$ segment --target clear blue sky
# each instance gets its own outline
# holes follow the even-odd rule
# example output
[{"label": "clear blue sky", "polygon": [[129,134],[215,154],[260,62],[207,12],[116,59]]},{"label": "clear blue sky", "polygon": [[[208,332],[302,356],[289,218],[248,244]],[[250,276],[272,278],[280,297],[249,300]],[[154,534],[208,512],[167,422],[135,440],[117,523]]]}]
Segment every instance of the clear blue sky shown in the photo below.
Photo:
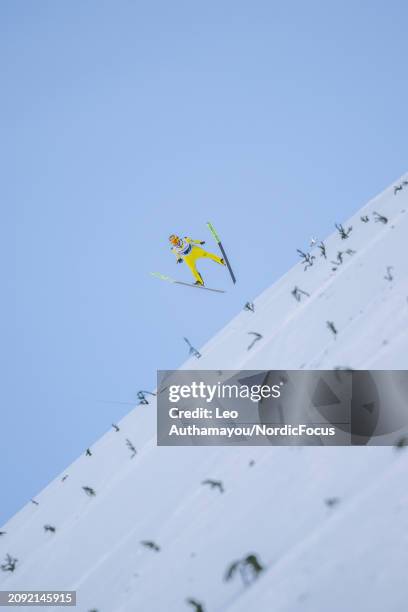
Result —
[{"label": "clear blue sky", "polygon": [[[42,1],[4,0],[0,3],[1,121],[1,192],[3,236],[3,379],[1,418],[0,525],[132,407],[124,404],[103,403],[96,400],[133,401],[139,388],[154,388],[157,369],[178,367],[187,355],[184,334],[199,347],[251,299],[281,276],[297,260],[296,247],[305,247],[311,235],[322,236],[407,170],[407,42],[408,2],[402,1],[205,1]],[[172,231],[209,241],[205,221],[212,220],[224,240],[240,282],[234,290],[224,270],[207,261],[201,267],[209,286],[229,288],[225,296],[161,283],[148,275],[154,269],[188,280],[188,273],[168,251],[167,237]]]}]

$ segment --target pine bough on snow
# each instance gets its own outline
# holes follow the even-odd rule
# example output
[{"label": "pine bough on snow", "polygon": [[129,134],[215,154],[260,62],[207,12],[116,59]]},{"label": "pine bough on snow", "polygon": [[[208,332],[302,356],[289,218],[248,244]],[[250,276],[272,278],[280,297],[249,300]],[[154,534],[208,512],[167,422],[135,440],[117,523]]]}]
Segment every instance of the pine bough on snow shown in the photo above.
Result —
[{"label": "pine bough on snow", "polygon": [[185,337],[184,336],[184,340],[187,344],[189,348],[189,355],[192,356],[196,357],[198,360],[202,356],[200,352],[192,346],[189,340]]},{"label": "pine bough on snow", "polygon": [[255,336],[254,339],[247,348],[247,350],[249,350],[253,347],[255,343],[261,339],[262,339],[262,335],[256,332],[248,332],[249,335],[253,335]]},{"label": "pine bough on snow", "polygon": [[324,500],[327,507],[328,506],[330,508],[335,507],[340,501],[341,500],[337,497],[329,497],[331,498],[327,498]]},{"label": "pine bough on snow", "polygon": [[264,568],[255,554],[250,554],[243,558],[230,564],[226,572],[224,580],[229,581],[239,572],[245,586],[247,586],[257,579]]},{"label": "pine bough on snow", "polygon": [[195,612],[204,612],[204,609],[203,604],[192,598],[187,598],[186,601],[189,605],[193,606]]},{"label": "pine bough on snow", "polygon": [[83,486],[82,488],[87,495],[91,497],[95,496],[96,494],[95,490],[91,487],[87,486]]},{"label": "pine bough on snow", "polygon": [[348,249],[344,252],[340,251],[338,251],[337,256],[337,260],[335,261],[331,261],[332,264],[338,266],[343,264],[343,257],[344,253],[351,256],[355,254],[357,252],[352,249]]},{"label": "pine bough on snow", "polygon": [[302,290],[296,286],[295,286],[291,293],[294,298],[299,302],[301,301],[301,296],[304,295],[308,297],[310,297],[310,294]]},{"label": "pine bough on snow", "polygon": [[139,400],[139,405],[145,405],[149,404],[149,403],[146,397],[146,394],[154,396],[157,395],[154,393],[149,391],[145,391],[142,390],[138,391],[137,396],[140,401]]},{"label": "pine bough on snow", "polygon": [[323,241],[322,240],[318,246],[318,247],[320,251],[320,256],[325,258],[326,260],[327,258],[326,248],[325,246]]},{"label": "pine bough on snow", "polygon": [[315,260],[315,256],[314,256],[309,253],[305,253],[299,249],[297,249],[297,252],[302,259],[301,263],[305,264],[304,271],[305,271],[310,267],[313,265],[313,261]]},{"label": "pine bough on snow", "polygon": [[388,281],[392,281],[393,280],[393,276],[391,272],[391,270],[394,268],[391,266],[387,266],[386,271],[387,269],[387,273],[384,277],[384,279]]},{"label": "pine bough on snow", "polygon": [[399,192],[397,191],[402,191],[404,187],[408,185],[408,180],[404,180],[398,185],[394,186],[394,195],[395,195]]},{"label": "pine bough on snow", "polygon": [[132,442],[128,439],[126,439],[126,444],[129,449],[132,453],[131,458],[133,458],[137,453],[137,451]]},{"label": "pine bough on snow", "polygon": [[337,224],[336,222],[335,226],[339,233],[342,240],[344,240],[348,238],[352,230],[352,226],[348,227],[348,228],[346,231],[342,224]]},{"label": "pine bough on snow", "polygon": [[0,565],[1,570],[5,572],[14,572],[17,564],[18,560],[17,558],[13,558],[10,554],[7,554],[4,563]]},{"label": "pine bough on snow", "polygon": [[148,548],[156,552],[158,552],[160,551],[160,547],[153,541],[141,541],[141,544],[147,548]]},{"label": "pine bough on snow", "polygon": [[388,218],[378,213],[379,212],[374,211],[373,213],[375,217],[375,222],[380,222],[384,224],[387,224],[388,222]]},{"label": "pine bough on snow", "polygon": [[333,322],[331,321],[327,321],[326,324],[329,329],[333,334],[335,336],[338,334],[337,330]]},{"label": "pine bough on snow", "polygon": [[208,485],[212,488],[210,489],[218,488],[221,493],[224,493],[224,489],[222,481],[210,479],[207,479],[201,482],[202,485]]}]

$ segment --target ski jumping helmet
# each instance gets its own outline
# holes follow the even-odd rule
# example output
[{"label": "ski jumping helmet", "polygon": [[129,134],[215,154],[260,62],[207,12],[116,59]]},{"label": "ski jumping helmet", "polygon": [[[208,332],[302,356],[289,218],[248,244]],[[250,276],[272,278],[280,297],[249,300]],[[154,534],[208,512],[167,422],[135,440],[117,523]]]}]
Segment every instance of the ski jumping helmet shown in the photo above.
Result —
[{"label": "ski jumping helmet", "polygon": [[177,245],[180,241],[180,239],[177,235],[173,234],[171,236],[170,234],[169,240],[173,245]]}]

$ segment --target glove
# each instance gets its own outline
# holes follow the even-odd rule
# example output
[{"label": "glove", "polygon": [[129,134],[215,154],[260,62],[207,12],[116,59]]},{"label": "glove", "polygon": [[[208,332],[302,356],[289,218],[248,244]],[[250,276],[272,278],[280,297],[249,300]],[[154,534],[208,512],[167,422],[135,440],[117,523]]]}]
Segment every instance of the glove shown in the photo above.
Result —
[{"label": "glove", "polygon": [[201,241],[200,244],[201,245],[205,244],[205,241]]},{"label": "glove", "polygon": [[178,258],[177,260],[177,264],[184,262],[183,261],[183,259],[182,258]]}]

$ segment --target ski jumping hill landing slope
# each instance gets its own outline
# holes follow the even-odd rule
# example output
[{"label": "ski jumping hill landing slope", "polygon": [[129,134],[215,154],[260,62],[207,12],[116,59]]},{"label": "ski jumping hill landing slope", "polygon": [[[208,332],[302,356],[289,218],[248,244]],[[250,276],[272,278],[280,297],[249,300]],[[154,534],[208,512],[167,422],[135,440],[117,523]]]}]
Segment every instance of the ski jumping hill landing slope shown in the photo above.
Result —
[{"label": "ski jumping hill landing slope", "polygon": [[[0,571],[0,590],[77,590],[77,610],[105,612],[179,612],[191,610],[210,612],[400,612],[407,607],[406,575],[408,564],[408,448],[368,447],[347,448],[329,447],[156,447],[155,399],[148,396],[149,404],[137,406],[119,425],[119,431],[111,430],[91,447],[92,456],[81,456],[35,498],[0,529],[0,562],[4,564],[7,553],[16,560],[14,571]],[[408,369],[408,181],[405,175],[347,221],[338,219],[339,226],[322,244],[306,249],[301,261],[280,280],[254,300],[254,312],[244,310],[200,350],[202,359],[191,358],[182,367],[192,369],[329,369],[340,367],[359,369]],[[246,585],[238,571],[225,581],[226,573],[231,564],[253,554],[263,567],[257,579]],[[222,487],[201,484],[208,479],[222,483]]]}]

